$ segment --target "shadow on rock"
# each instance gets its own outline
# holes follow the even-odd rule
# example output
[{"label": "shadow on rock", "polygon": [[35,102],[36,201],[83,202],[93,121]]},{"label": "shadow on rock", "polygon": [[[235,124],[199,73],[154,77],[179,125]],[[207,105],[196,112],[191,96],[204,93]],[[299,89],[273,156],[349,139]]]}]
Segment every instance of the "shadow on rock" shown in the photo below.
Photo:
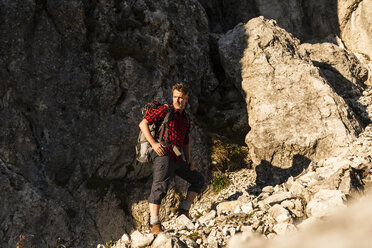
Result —
[{"label": "shadow on rock", "polygon": [[293,158],[291,168],[283,169],[273,165],[269,162],[263,159],[260,164],[255,168],[256,174],[256,185],[248,189],[249,194],[257,194],[261,193],[262,189],[267,186],[275,186],[286,182],[289,177],[293,177],[297,176],[303,172],[309,165],[311,161],[310,159],[302,155],[297,154]]},{"label": "shadow on rock", "polygon": [[365,106],[358,102],[358,99],[362,96],[363,90],[367,87],[364,83],[368,77],[368,73],[362,74],[362,78],[358,78],[359,75],[355,76],[355,83],[353,83],[348,79],[336,68],[329,63],[321,62],[313,60],[314,65],[318,67],[321,71],[322,75],[327,81],[331,88],[340,96],[345,100],[345,102],[356,115],[357,119],[364,129],[371,121],[368,116],[368,114]]}]

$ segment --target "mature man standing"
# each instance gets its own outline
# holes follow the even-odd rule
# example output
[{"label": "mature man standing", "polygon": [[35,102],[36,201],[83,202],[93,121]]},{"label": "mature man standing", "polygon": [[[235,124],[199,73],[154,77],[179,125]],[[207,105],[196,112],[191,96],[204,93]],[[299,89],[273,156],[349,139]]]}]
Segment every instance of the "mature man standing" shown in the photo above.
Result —
[{"label": "mature man standing", "polygon": [[[200,193],[204,184],[204,178],[199,172],[195,170],[194,165],[191,160],[191,152],[189,140],[190,122],[184,109],[188,100],[189,89],[186,85],[178,83],[172,87],[173,103],[169,108],[165,105],[158,108],[144,118],[139,125],[142,132],[151,145],[153,150],[151,154],[153,165],[153,181],[150,195],[148,199],[150,212],[150,229],[152,233],[157,234],[163,232],[160,222],[159,215],[159,210],[161,201],[165,196],[167,192],[170,180],[175,174],[190,183],[185,201],[180,205],[179,214],[184,214],[189,218],[189,209],[196,196]],[[169,111],[173,111],[173,116],[169,122],[168,132],[163,134],[163,141],[167,136],[169,147],[158,142],[159,137],[153,137],[149,130],[149,125],[154,123],[158,128]],[[186,160],[185,162],[182,157],[181,153],[182,149]]]}]

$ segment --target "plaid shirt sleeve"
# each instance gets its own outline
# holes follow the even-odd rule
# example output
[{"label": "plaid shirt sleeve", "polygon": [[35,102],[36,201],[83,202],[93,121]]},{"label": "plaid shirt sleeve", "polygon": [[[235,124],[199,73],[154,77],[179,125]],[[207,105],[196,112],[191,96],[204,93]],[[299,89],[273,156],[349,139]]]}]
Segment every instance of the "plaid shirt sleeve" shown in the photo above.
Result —
[{"label": "plaid shirt sleeve", "polygon": [[149,123],[149,125],[156,123],[157,126],[160,125],[160,124],[165,117],[168,109],[168,107],[164,105],[158,108],[159,109],[154,109],[148,114],[144,117]]}]

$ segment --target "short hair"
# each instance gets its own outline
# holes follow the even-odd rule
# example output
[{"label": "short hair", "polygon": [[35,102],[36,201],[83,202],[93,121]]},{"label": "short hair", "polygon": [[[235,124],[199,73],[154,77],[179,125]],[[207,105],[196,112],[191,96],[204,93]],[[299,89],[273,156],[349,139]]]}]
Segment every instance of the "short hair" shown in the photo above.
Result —
[{"label": "short hair", "polygon": [[173,85],[172,90],[172,94],[174,91],[175,90],[179,91],[186,95],[189,95],[189,92],[190,90],[188,86],[182,83],[175,83],[177,84]]}]

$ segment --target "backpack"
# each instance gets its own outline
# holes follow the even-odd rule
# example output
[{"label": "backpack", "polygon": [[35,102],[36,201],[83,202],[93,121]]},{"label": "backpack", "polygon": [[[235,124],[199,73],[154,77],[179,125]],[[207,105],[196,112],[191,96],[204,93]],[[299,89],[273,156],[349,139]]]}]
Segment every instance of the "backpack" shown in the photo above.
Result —
[{"label": "backpack", "polygon": [[[159,127],[156,127],[155,123],[148,126],[151,134],[155,139],[157,133],[159,133],[159,142],[164,144],[168,143],[168,132],[169,122],[173,116],[173,110],[169,106],[168,110],[164,119]],[[143,134],[142,131],[139,132],[136,148],[136,160],[142,163],[147,163],[151,161],[150,154],[152,150],[152,147]],[[143,117],[144,117],[150,113],[155,109],[157,109],[162,106],[168,106],[167,104],[162,104],[157,101],[153,101],[146,104],[141,110]],[[164,131],[166,136],[164,140],[163,137]]]}]

